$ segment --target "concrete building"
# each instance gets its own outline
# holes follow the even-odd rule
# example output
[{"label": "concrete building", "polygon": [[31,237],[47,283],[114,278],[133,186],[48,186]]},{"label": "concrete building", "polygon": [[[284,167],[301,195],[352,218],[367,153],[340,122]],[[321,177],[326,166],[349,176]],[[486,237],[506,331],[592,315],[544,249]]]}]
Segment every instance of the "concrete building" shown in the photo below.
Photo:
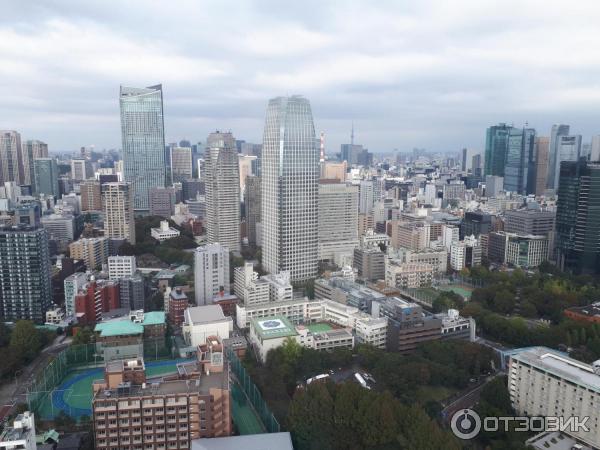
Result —
[{"label": "concrete building", "polygon": [[250,306],[236,305],[236,323],[239,328],[249,328],[251,319],[259,319],[275,315],[280,315],[284,316],[290,321],[295,324],[310,323],[320,320],[322,316],[322,304],[317,301],[312,301],[306,298],[302,299],[283,302],[271,302]]},{"label": "concrete building", "polygon": [[268,352],[283,345],[288,338],[290,338],[299,342],[298,333],[292,323],[283,315],[271,316],[262,319],[252,319],[250,322],[250,329],[249,338],[251,345],[255,348],[257,355],[264,364],[267,360]]},{"label": "concrete building", "polygon": [[244,199],[245,211],[246,231],[249,245],[255,247],[259,241],[257,224],[259,224],[261,219],[261,182],[260,177],[254,176],[248,176],[245,181]]},{"label": "concrete building", "polygon": [[315,297],[318,299],[326,299],[334,301],[343,305],[347,305],[367,313],[371,313],[373,301],[385,299],[385,295],[378,292],[365,286],[349,280],[338,277],[332,277],[327,279],[320,278],[315,281]]},{"label": "concrete building", "polygon": [[80,184],[81,204],[81,210],[85,212],[86,211],[102,211],[102,204],[101,185],[100,181],[96,180],[86,180]]},{"label": "concrete building", "polygon": [[465,196],[465,186],[464,182],[460,181],[454,181],[443,185],[443,199],[448,201],[449,200],[464,200]]},{"label": "concrete building", "polygon": [[154,187],[150,189],[149,196],[150,215],[163,217],[164,218],[169,218],[175,214],[176,195],[174,187]]},{"label": "concrete building", "polygon": [[207,215],[206,219],[207,237],[208,243],[214,244],[219,243],[227,247],[231,252],[238,253],[240,249],[240,202],[238,157],[235,144],[235,139],[231,133],[214,132],[207,137],[207,146],[205,154],[206,211]]},{"label": "concrete building", "polygon": [[180,287],[176,287],[165,292],[165,299],[164,308],[169,322],[173,327],[176,330],[180,329],[184,322],[185,311],[189,308],[189,302],[186,294]]},{"label": "concrete building", "polygon": [[443,224],[441,233],[442,243],[447,250],[450,251],[452,243],[456,242],[460,240],[460,232],[459,227],[453,225]]},{"label": "concrete building", "polygon": [[504,215],[505,219],[504,231],[524,235],[528,235],[549,236],[554,230],[554,224],[556,215],[556,211],[548,211],[532,209],[507,210]]},{"label": "concrete building", "polygon": [[69,249],[71,258],[78,260],[82,260],[88,270],[101,270],[103,265],[106,264],[109,254],[109,239],[105,237],[99,237],[95,238],[82,238],[70,244]]},{"label": "concrete building", "polygon": [[549,163],[549,153],[550,139],[549,137],[537,136],[535,140],[536,165],[535,176],[535,195],[540,196],[544,194],[547,186],[547,182]]},{"label": "concrete building", "polygon": [[81,326],[94,324],[102,320],[105,314],[121,308],[120,297],[120,291],[118,282],[109,280],[96,280],[92,275],[87,283],[81,288],[75,297],[75,316],[79,325]]},{"label": "concrete building", "polygon": [[504,191],[504,178],[500,176],[491,175],[487,175],[485,179],[485,192],[486,196],[490,198],[494,198],[499,197],[500,193]]},{"label": "concrete building", "polygon": [[369,180],[364,180],[359,182],[359,214],[372,214],[375,200],[374,193],[374,182]]},{"label": "concrete building", "polygon": [[245,193],[246,183],[247,177],[257,175],[257,171],[258,157],[254,155],[250,155],[238,154],[239,174],[240,192],[244,197]]},{"label": "concrete building", "polygon": [[283,302],[292,300],[293,296],[293,288],[291,284],[290,272],[281,272],[277,274],[269,274],[261,277],[262,280],[268,283],[269,287],[269,298],[271,302]]},{"label": "concrete building", "polygon": [[33,413],[26,411],[15,418],[12,426],[6,426],[0,435],[0,450],[37,450],[36,440],[35,421]]},{"label": "concrete building", "polygon": [[510,264],[517,267],[528,268],[533,268],[537,267],[543,262],[548,260],[549,249],[547,237],[543,236],[526,235],[526,236],[510,234],[507,233],[508,237],[506,245],[506,263]]},{"label": "concrete building", "polygon": [[42,141],[36,140],[28,140],[22,144],[22,153],[24,177],[22,184],[34,186],[35,182],[34,161],[35,159],[48,157],[48,145]]},{"label": "concrete building", "polygon": [[359,277],[369,281],[377,281],[385,278],[385,254],[377,247],[368,247],[364,248],[355,248],[353,256],[353,266],[357,271],[358,278]]},{"label": "concrete building", "polygon": [[207,339],[211,336],[218,336],[221,340],[229,338],[233,329],[233,317],[225,316],[221,307],[217,305],[204,305],[206,306],[189,307],[184,311],[183,318],[182,333],[186,344],[195,348],[199,346],[207,343]]},{"label": "concrete building", "polygon": [[75,298],[78,293],[86,284],[88,280],[87,274],[80,272],[76,272],[65,278],[64,282],[64,289],[65,309],[67,316],[75,317],[76,313],[75,302]]},{"label": "concrete building", "polygon": [[[215,342],[199,350],[198,362],[178,366],[179,377],[147,383],[143,359],[110,362],[106,365],[104,380],[93,385],[94,395],[92,400],[95,446],[97,450],[119,450],[141,448],[162,448],[187,449],[192,448],[192,442],[201,438],[211,438],[232,435],[231,403],[228,362],[224,356],[222,344],[215,338]],[[120,417],[116,423],[111,423],[112,417]]]},{"label": "concrete building", "polygon": [[38,158],[34,160],[35,185],[33,190],[38,195],[42,194],[50,196],[57,197],[60,195],[58,179],[59,177],[56,159],[52,158]]},{"label": "concrete building", "polygon": [[321,164],[321,179],[333,179],[337,180],[342,183],[346,181],[347,163],[346,161],[337,162],[335,161],[326,161]]},{"label": "concrete building", "polygon": [[358,187],[341,183],[336,180],[321,180],[318,189],[318,260],[335,262],[340,261],[344,258],[351,259],[354,251],[358,246]]},{"label": "concrete building", "polygon": [[151,228],[151,236],[155,239],[160,242],[180,236],[180,231],[170,226],[169,221],[161,221],[159,228]]},{"label": "concrete building", "polygon": [[305,347],[320,351],[330,351],[341,348],[345,348],[350,350],[354,348],[354,336],[351,330],[346,328],[333,328],[326,331],[314,331],[306,326],[300,325],[296,326],[297,338],[300,344]]},{"label": "concrete building", "polygon": [[[128,241],[133,245],[135,241],[134,202],[133,184],[122,182],[108,183],[102,185],[102,198],[104,217],[104,235],[109,238],[118,239],[124,239]],[[147,208],[148,204],[148,198],[144,202],[136,195],[140,209]]]},{"label": "concrete building", "polygon": [[189,147],[171,147],[171,164],[172,180],[174,183],[193,178],[192,177],[192,149]]},{"label": "concrete building", "polygon": [[40,223],[48,232],[49,241],[57,242],[60,246],[64,246],[65,250],[68,244],[74,240],[75,232],[75,219],[73,215],[67,214],[51,214],[42,216]]},{"label": "concrete building", "polygon": [[600,447],[600,404],[600,378],[597,361],[590,365],[569,357],[565,354],[546,347],[531,347],[515,351],[510,355],[508,375],[508,388],[512,405],[518,415],[528,416],[559,417],[564,419],[577,418],[582,422],[584,417],[588,417],[586,424],[589,431],[576,427],[566,427],[562,432],[595,448]]},{"label": "concrete building", "polygon": [[263,264],[269,273],[290,272],[292,282],[302,282],[313,278],[317,275],[318,261],[318,191],[319,167],[319,150],[316,145],[314,126],[309,100],[299,96],[275,98],[269,101],[263,138],[261,178],[261,213]]},{"label": "concrete building", "polygon": [[397,249],[401,247],[413,250],[422,250],[429,247],[430,239],[430,227],[428,223],[420,222],[392,221],[392,228],[391,245]]},{"label": "concrete building", "polygon": [[48,234],[45,229],[26,226],[1,226],[0,231],[0,301],[1,315],[5,321],[30,320],[42,324],[45,320],[45,313],[52,303],[52,293],[49,250],[48,245]]},{"label": "concrete building", "polygon": [[145,300],[146,294],[144,278],[139,274],[135,274],[130,276],[124,276],[118,279],[121,308],[128,308],[132,311],[139,310],[143,310],[145,307]]},{"label": "concrete building", "polygon": [[229,272],[229,249],[225,246],[218,243],[214,243],[196,248],[194,256],[195,298],[197,306],[209,305],[214,297],[220,292],[230,293]]},{"label": "concrete building", "polygon": [[86,159],[79,159],[75,158],[71,160],[71,179],[75,181],[80,181],[87,180],[94,177],[94,172],[90,161]]},{"label": "concrete building", "polygon": [[430,286],[433,281],[434,275],[434,269],[430,264],[420,263],[407,263],[395,264],[389,261],[386,265],[386,271],[385,280],[387,285],[391,287],[402,288],[418,288]]},{"label": "concrete building", "polygon": [[236,268],[234,271],[234,293],[241,301],[244,306],[248,306],[266,303],[270,302],[270,285],[266,280],[258,279],[258,273],[254,271],[252,263],[246,262],[244,266]]},{"label": "concrete building", "polygon": [[0,133],[0,184],[12,181],[20,185],[23,183],[25,177],[23,165],[21,137],[17,131],[7,130],[2,130]]},{"label": "concrete building", "polygon": [[471,235],[472,236],[466,236],[463,241],[454,242],[451,246],[450,255],[450,265],[453,270],[459,271],[465,268],[469,268],[481,265],[482,255],[481,246],[478,239]]},{"label": "concrete building", "polygon": [[432,266],[435,274],[446,274],[448,263],[448,256],[450,252],[443,248],[428,248],[420,251],[416,251],[405,249],[400,249],[395,253],[393,253],[389,258],[395,261],[393,262],[415,264],[428,264]]},{"label": "concrete building", "polygon": [[123,173],[124,181],[130,183],[131,189],[130,196],[131,208],[136,210],[149,211],[149,192],[152,187],[166,187],[167,164],[165,153],[162,86],[157,85],[146,88],[120,87],[120,103],[123,161]]},{"label": "concrete building", "polygon": [[107,258],[108,268],[109,280],[117,280],[124,277],[129,277],[135,274],[137,269],[135,256],[111,256]]}]

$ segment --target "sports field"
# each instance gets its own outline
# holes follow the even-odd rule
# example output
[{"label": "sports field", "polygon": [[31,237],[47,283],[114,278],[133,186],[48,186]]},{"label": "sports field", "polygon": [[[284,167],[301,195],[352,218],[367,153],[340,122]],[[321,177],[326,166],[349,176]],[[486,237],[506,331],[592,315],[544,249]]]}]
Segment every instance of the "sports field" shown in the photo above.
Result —
[{"label": "sports field", "polygon": [[[92,386],[93,380],[103,379],[103,368],[96,368],[92,369],[80,370],[71,372],[53,392],[45,398],[39,413],[43,419],[51,420],[61,410],[74,418],[78,418],[85,415],[91,415]],[[174,360],[146,362],[146,374],[148,378],[169,374],[176,373],[176,364],[180,362],[190,361],[191,360],[180,359]]]},{"label": "sports field", "polygon": [[265,433],[265,430],[261,422],[250,405],[247,398],[239,384],[234,382],[231,387],[232,409],[233,421],[241,435]]},{"label": "sports field", "polygon": [[467,286],[461,285],[447,285],[438,287],[442,290],[447,291],[451,291],[463,297],[468,300],[471,296],[472,294],[473,288]]},{"label": "sports field", "polygon": [[325,323],[316,323],[312,324],[306,325],[306,329],[307,328],[313,333],[327,332],[333,329],[329,324]]}]

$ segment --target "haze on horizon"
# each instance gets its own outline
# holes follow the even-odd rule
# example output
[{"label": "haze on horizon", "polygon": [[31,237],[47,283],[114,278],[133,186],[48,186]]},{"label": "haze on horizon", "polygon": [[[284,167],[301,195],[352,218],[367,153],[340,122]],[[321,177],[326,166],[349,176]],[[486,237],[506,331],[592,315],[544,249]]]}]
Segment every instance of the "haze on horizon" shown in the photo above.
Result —
[{"label": "haze on horizon", "polygon": [[566,3],[554,0],[500,1],[459,0],[452,2],[429,0],[418,2],[319,1],[283,2],[274,0],[245,2],[177,0],[168,2],[90,0],[83,2],[64,0],[33,1],[5,0],[0,18],[0,92],[0,129],[17,129],[25,139],[39,139],[48,143],[51,151],[71,151],[93,143],[98,149],[121,148],[118,95],[119,85],[142,86],[163,83],[166,141],[203,141],[213,129],[231,130],[238,139],[261,143],[267,99],[279,95],[302,94],[311,101],[317,132],[325,131],[327,153],[339,152],[339,144],[349,142],[352,120],[355,125],[355,140],[375,152],[410,151],[414,146],[436,151],[458,151],[462,146],[483,150],[486,126],[502,122],[535,127],[540,135],[548,135],[552,123],[570,123],[572,133],[582,134],[584,142],[600,132],[600,29],[597,25],[600,3],[593,0]]}]

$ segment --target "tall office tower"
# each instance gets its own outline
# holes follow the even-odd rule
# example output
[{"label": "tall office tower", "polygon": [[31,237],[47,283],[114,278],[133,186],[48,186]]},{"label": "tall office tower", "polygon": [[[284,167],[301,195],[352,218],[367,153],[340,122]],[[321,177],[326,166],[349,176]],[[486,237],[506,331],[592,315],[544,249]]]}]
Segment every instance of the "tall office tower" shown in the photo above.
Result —
[{"label": "tall office tower", "polygon": [[485,193],[488,198],[494,198],[498,196],[500,192],[504,190],[504,178],[502,177],[491,175],[487,175],[485,179]]},{"label": "tall office tower", "polygon": [[354,249],[358,247],[358,186],[345,184],[335,180],[322,179],[319,184],[318,211],[318,257],[320,261],[324,260],[333,262],[342,261],[344,257],[347,261],[351,261]]},{"label": "tall office tower", "polygon": [[150,215],[163,217],[165,218],[169,218],[174,214],[175,210],[176,196],[175,189],[171,187],[166,188],[164,187],[155,187],[150,189],[149,199]]},{"label": "tall office tower", "polygon": [[171,162],[172,182],[180,182],[184,180],[192,178],[192,151],[191,147],[171,147]]},{"label": "tall office tower", "polygon": [[592,136],[592,138],[590,152],[590,156],[589,160],[593,162],[595,162],[600,161],[600,135]]},{"label": "tall office tower", "polygon": [[473,149],[471,149],[463,148],[461,152],[461,170],[464,172],[472,171],[473,167],[472,168],[473,157],[477,154],[477,150]]},{"label": "tall office tower", "polygon": [[102,209],[101,185],[100,181],[94,180],[87,180],[80,184],[81,204],[81,211],[101,211]]},{"label": "tall office tower", "polygon": [[123,159],[124,181],[131,183],[134,194],[134,209],[144,211],[149,210],[149,190],[153,187],[166,187],[166,170],[163,113],[162,84],[145,88],[120,87],[120,101]]},{"label": "tall office tower", "polygon": [[44,323],[46,310],[51,306],[53,296],[51,282],[49,249],[48,244],[48,235],[45,229],[26,226],[0,227],[0,297],[1,313],[4,321],[13,321],[23,319]]},{"label": "tall office tower", "polygon": [[375,198],[374,191],[374,181],[361,181],[359,187],[359,203],[358,205],[359,213],[364,214],[368,214],[372,213]]},{"label": "tall office tower", "polygon": [[319,150],[316,145],[313,119],[309,101],[301,96],[275,98],[269,101],[266,117],[263,141],[261,172],[262,187],[261,218],[263,250],[263,262],[265,269],[271,273],[290,271],[292,283],[307,280],[316,277],[318,260],[318,206]]},{"label": "tall office tower", "polygon": [[27,140],[23,146],[22,150],[23,152],[23,166],[24,176],[23,183],[34,186],[35,181],[34,164],[34,160],[40,158],[48,158],[48,145],[42,141],[36,140]]},{"label": "tall office tower", "polygon": [[482,177],[483,173],[482,155],[481,154],[477,154],[472,157],[472,173],[477,177]]},{"label": "tall office tower", "polygon": [[20,185],[20,184],[24,184],[24,172],[22,151],[21,140],[21,136],[17,131],[8,131],[0,131],[0,183],[11,181],[13,181]]},{"label": "tall office tower", "polygon": [[82,238],[74,242],[69,245],[70,254],[71,258],[83,261],[88,270],[101,270],[103,265],[106,264],[109,254],[109,239],[106,237],[97,237],[93,238]]},{"label": "tall office tower", "polygon": [[51,195],[57,197],[59,196],[58,169],[56,159],[52,158],[39,158],[34,160],[35,186],[34,192],[37,194]]},{"label": "tall office tower", "polygon": [[547,189],[557,189],[558,185],[558,175],[557,166],[560,171],[560,163],[558,157],[558,143],[561,136],[569,134],[570,126],[562,124],[556,124],[552,126],[549,144],[548,172],[547,181]]},{"label": "tall office tower", "polygon": [[108,183],[102,185],[102,199],[104,215],[104,233],[106,237],[114,239],[124,239],[128,241],[132,244],[135,244],[134,200],[133,188],[130,183],[122,182]]},{"label": "tall office tower", "polygon": [[261,216],[261,181],[260,177],[254,176],[248,176],[246,179],[246,185],[244,194],[245,214],[248,243],[251,246],[257,246],[259,239],[257,228],[257,224],[260,224]]},{"label": "tall office tower", "polygon": [[86,180],[93,177],[94,175],[93,169],[90,161],[86,159],[71,159],[71,179],[77,181],[81,181]]},{"label": "tall office tower", "polygon": [[243,198],[245,191],[246,179],[248,176],[257,175],[257,157],[253,155],[238,155],[239,163],[239,174],[240,192]]},{"label": "tall office tower", "polygon": [[230,132],[224,133],[218,131],[208,135],[205,156],[205,178],[207,225],[207,237],[209,243],[219,243],[227,247],[230,252],[240,252],[240,204],[239,181],[239,170],[238,157],[234,137]]},{"label": "tall office tower", "polygon": [[535,188],[533,184],[535,181],[535,155],[534,150],[535,130],[526,128],[510,128],[508,135],[508,145],[504,169],[504,190],[523,195],[528,194],[533,192]]},{"label": "tall office tower", "polygon": [[489,175],[504,176],[504,171],[508,150],[509,134],[512,127],[502,123],[498,125],[489,127],[486,132],[485,163],[484,175]]},{"label": "tall office tower", "polygon": [[554,189],[558,189],[558,185],[561,167],[561,163],[565,161],[578,161],[581,155],[581,135],[559,135],[556,140],[556,165],[554,169],[554,180],[555,182]]},{"label": "tall office tower", "polygon": [[535,178],[535,195],[539,196],[544,194],[547,184],[549,161],[549,148],[550,140],[548,137],[538,136],[535,140],[536,165]]},{"label": "tall office tower", "polygon": [[598,214],[600,207],[600,163],[590,163],[583,160],[575,162],[567,161],[562,163],[559,179],[558,195],[556,217],[556,238],[557,264],[561,269],[571,271],[575,273],[587,273],[596,274],[600,273],[600,218]]},{"label": "tall office tower", "polygon": [[227,294],[230,294],[229,249],[225,246],[218,243],[213,243],[207,245],[198,247],[195,251],[194,266],[195,290],[195,299],[198,306],[211,304],[213,298],[222,291]]}]

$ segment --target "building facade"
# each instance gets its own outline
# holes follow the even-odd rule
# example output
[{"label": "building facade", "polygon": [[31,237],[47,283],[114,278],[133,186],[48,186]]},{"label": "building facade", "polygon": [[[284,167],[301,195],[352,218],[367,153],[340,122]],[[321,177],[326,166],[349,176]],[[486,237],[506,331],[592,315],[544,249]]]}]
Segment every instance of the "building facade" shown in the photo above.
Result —
[{"label": "building facade", "polygon": [[250,246],[256,247],[259,241],[257,226],[260,222],[261,218],[261,179],[257,176],[248,176],[245,181],[244,200],[245,212],[246,230],[248,242]]},{"label": "building facade", "polygon": [[33,191],[37,194],[43,194],[58,197],[59,195],[58,170],[56,159],[52,158],[36,158],[34,162],[35,186]]},{"label": "building facade", "polygon": [[221,292],[230,293],[229,270],[229,249],[225,246],[217,243],[198,247],[195,251],[194,258],[195,299],[198,306],[211,304],[213,298]]},{"label": "building facade", "polygon": [[[132,244],[135,244],[134,198],[133,185],[125,182],[117,182],[115,183],[106,183],[102,185],[102,197],[104,216],[104,232],[106,237],[116,239],[124,239],[128,241]],[[145,205],[147,208],[148,202],[146,199]]]}]

